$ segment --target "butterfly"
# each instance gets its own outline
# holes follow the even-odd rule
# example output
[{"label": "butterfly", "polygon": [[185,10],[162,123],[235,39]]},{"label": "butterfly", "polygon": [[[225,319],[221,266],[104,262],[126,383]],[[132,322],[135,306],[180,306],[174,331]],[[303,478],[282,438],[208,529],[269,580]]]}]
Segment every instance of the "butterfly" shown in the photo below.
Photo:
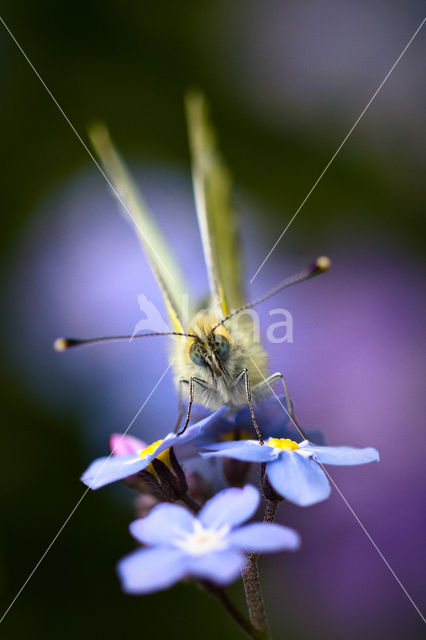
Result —
[{"label": "butterfly", "polygon": [[[187,94],[185,102],[192,164],[192,177],[198,224],[209,283],[209,300],[206,308],[198,309],[188,305],[188,287],[167,243],[123,162],[113,145],[107,129],[103,124],[96,124],[89,131],[90,139],[103,167],[103,171],[115,195],[131,220],[161,291],[170,321],[170,331],[147,332],[132,336],[138,338],[161,335],[175,336],[170,357],[179,398],[179,412],[176,431],[183,433],[189,423],[193,402],[214,411],[224,404],[232,411],[248,404],[259,442],[263,442],[261,432],[255,418],[253,400],[271,392],[271,384],[281,380],[290,412],[292,405],[285,378],[280,371],[269,375],[265,350],[254,332],[250,309],[290,286],[324,272],[330,267],[330,260],[323,256],[317,259],[311,267],[286,279],[256,300],[247,303],[244,295],[241,256],[238,238],[238,223],[232,203],[230,174],[218,148],[215,132],[210,122],[207,102],[202,93],[192,91]],[[57,339],[54,346],[59,352],[75,346],[129,338],[129,336],[113,336],[86,340],[66,338]],[[187,396],[187,407],[184,423],[183,397],[185,391]]]}]

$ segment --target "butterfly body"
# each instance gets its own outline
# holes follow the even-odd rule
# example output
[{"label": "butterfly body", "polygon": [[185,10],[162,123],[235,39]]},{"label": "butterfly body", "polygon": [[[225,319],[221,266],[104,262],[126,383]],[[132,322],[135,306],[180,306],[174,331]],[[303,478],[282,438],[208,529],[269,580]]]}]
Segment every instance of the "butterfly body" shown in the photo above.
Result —
[{"label": "butterfly body", "polygon": [[[237,216],[232,204],[230,175],[217,146],[215,133],[209,121],[207,103],[201,94],[193,92],[187,95],[186,106],[192,164],[192,173],[197,216],[209,287],[208,309],[194,313],[189,307],[190,287],[183,277],[172,251],[111,141],[106,127],[101,124],[94,125],[89,132],[92,143],[103,165],[107,179],[114,193],[133,225],[161,291],[169,318],[170,331],[156,331],[146,334],[100,338],[85,340],[59,338],[55,343],[55,348],[60,351],[82,344],[90,344],[112,340],[164,335],[174,336],[169,358],[181,399],[182,388],[186,387],[188,407],[182,432],[187,428],[193,401],[213,411],[224,405],[233,411],[248,404],[254,428],[261,443],[262,439],[253,411],[253,399],[271,392],[271,384],[281,379],[290,408],[291,403],[283,376],[279,372],[269,376],[267,369],[267,357],[258,337],[250,310],[255,306],[288,287],[326,271],[330,265],[329,258],[321,257],[308,269],[288,278],[257,300],[247,303],[244,293]],[[178,421],[178,429],[183,413],[182,405]]]},{"label": "butterfly body", "polygon": [[214,410],[225,404],[232,410],[247,404],[247,397],[241,374],[247,370],[253,387],[261,383],[266,375],[266,354],[261,344],[252,337],[253,333],[246,322],[232,323],[232,327],[225,327],[221,322],[221,316],[209,310],[202,310],[195,315],[188,327],[189,338],[182,339],[176,338],[173,345],[172,360],[175,376],[175,381],[178,387],[182,384],[188,384],[192,377],[194,381],[194,402]]}]

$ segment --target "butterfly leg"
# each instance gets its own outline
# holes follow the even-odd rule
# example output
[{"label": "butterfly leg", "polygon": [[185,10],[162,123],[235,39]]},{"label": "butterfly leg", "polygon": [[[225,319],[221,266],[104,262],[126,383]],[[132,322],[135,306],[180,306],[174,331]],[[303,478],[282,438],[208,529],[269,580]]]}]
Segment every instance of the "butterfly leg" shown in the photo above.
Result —
[{"label": "butterfly leg", "polygon": [[274,383],[279,380],[282,384],[287,405],[288,409],[286,412],[290,418],[290,419],[303,438],[304,439],[308,439],[303,429],[297,420],[295,415],[293,403],[291,398],[286,380],[284,376],[281,372],[276,372],[263,380],[253,388],[253,391],[260,390],[266,386],[274,393],[271,386]]},{"label": "butterfly leg", "polygon": [[178,415],[176,421],[175,427],[173,431],[174,433],[178,432],[181,421],[184,414],[183,398],[182,389],[182,384],[186,383],[188,385],[188,381],[182,378],[179,380],[178,387]]},{"label": "butterfly leg", "polygon": [[254,414],[253,403],[250,385],[249,373],[247,369],[243,369],[238,375],[233,382],[233,386],[237,386],[242,380],[244,382],[246,398],[248,404],[253,425],[260,444],[263,445],[264,441],[262,436]]},{"label": "butterfly leg", "polygon": [[[187,409],[184,426],[176,435],[180,435],[184,433],[188,427],[192,406],[194,398],[194,383],[199,385],[204,389],[209,389],[208,385],[202,380],[198,378],[192,376],[188,382],[186,379],[181,379],[179,383],[184,383],[189,384],[188,406]],[[178,417],[178,421],[177,426],[175,431],[177,430],[180,420],[183,414],[182,397],[180,393],[181,412]]]}]

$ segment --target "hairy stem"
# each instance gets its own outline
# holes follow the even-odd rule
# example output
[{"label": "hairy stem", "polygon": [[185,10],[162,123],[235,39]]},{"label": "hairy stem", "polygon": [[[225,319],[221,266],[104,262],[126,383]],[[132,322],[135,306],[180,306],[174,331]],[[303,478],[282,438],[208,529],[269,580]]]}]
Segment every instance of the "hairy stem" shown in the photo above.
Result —
[{"label": "hairy stem", "polygon": [[[263,640],[269,638],[268,624],[261,586],[258,568],[258,554],[247,554],[245,567],[242,574],[247,604],[251,621],[253,625],[260,635],[258,637]],[[268,523],[273,523],[278,507],[278,501],[269,499],[266,503],[266,507],[263,522]]]},{"label": "hairy stem", "polygon": [[264,523],[272,523],[274,520],[277,512],[279,501],[275,500],[267,500],[267,502],[264,517]]},{"label": "hairy stem", "polygon": [[247,604],[250,616],[251,623],[259,634],[257,637],[265,640],[269,637],[267,620],[263,597],[261,587],[258,568],[258,555],[252,553],[246,555],[246,562],[242,574]]}]

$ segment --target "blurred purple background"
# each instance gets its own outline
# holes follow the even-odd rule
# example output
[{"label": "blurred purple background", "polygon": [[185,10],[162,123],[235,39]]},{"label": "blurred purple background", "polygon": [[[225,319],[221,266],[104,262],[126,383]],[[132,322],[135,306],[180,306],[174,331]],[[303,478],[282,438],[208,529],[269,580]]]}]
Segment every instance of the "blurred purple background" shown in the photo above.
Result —
[{"label": "blurred purple background", "polygon": [[[270,369],[285,371],[303,425],[321,428],[328,443],[378,447],[383,461],[378,465],[346,469],[329,468],[329,472],[414,600],[420,605],[424,597],[425,523],[424,505],[426,480],[424,457],[424,341],[425,309],[421,298],[422,276],[418,263],[395,246],[383,246],[378,238],[358,239],[351,234],[349,239],[329,246],[334,268],[327,274],[277,296],[259,308],[263,330],[270,323],[269,310],[283,307],[291,312],[294,324],[294,343],[275,345],[265,343],[270,359]],[[167,366],[167,338],[87,348],[57,355],[50,347],[57,335],[88,336],[131,332],[140,315],[136,294],[143,292],[163,310],[160,295],[134,235],[96,173],[76,177],[48,200],[26,234],[17,257],[16,279],[8,284],[14,310],[9,335],[16,364],[26,369],[26,387],[60,411],[72,411],[86,446],[86,459],[106,453],[109,433],[124,430]],[[284,632],[289,622],[308,632],[314,618],[337,637],[356,638],[373,619],[382,636],[403,637],[408,625],[414,635],[419,623],[416,612],[336,491],[329,501],[306,510],[283,504],[281,520],[298,528],[304,539],[301,553],[265,560],[268,570],[267,599],[274,601],[271,612],[274,624]],[[189,182],[177,170],[147,167],[140,169],[142,185],[198,297],[206,291],[206,283]],[[176,413],[176,396],[169,373],[130,431],[148,442],[171,429]],[[253,298],[293,271],[316,257],[291,246],[291,231],[282,243],[289,255],[278,248],[249,290]],[[255,208],[242,192],[247,274],[253,273],[273,238],[271,228],[259,243]],[[281,597],[286,603],[285,620],[279,618]]]},{"label": "blurred purple background", "polygon": [[[137,3],[75,3],[66,8],[47,0],[38,4],[5,2],[4,17],[83,136],[87,123],[99,115],[105,119],[183,267],[196,299],[205,295],[207,285],[195,217],[182,103],[183,92],[195,83],[207,93],[223,152],[233,171],[244,246],[248,298],[254,298],[319,255],[330,255],[334,266],[328,274],[289,290],[259,308],[263,328],[268,327],[270,309],[288,308],[294,319],[294,343],[267,346],[271,371],[284,371],[302,424],[322,429],[328,444],[377,447],[382,462],[358,468],[328,468],[330,474],[416,604],[426,611],[425,419],[424,181],[425,37],[421,32],[254,282],[247,283],[424,17],[424,2],[248,1]],[[167,337],[56,353],[51,349],[55,337],[131,333],[141,314],[136,295],[143,293],[164,311],[159,293],[134,235],[106,185],[4,30],[1,39],[3,86],[0,105],[3,138],[2,197],[3,223],[1,289],[3,308],[2,408],[3,412],[2,517],[5,524],[0,552],[0,591],[6,608],[83,492],[77,479],[92,458],[107,453],[109,433],[125,430],[167,366]],[[126,528],[131,516],[130,497],[120,486],[87,497],[5,620],[5,637],[16,638],[134,637],[135,632],[159,637],[212,638],[240,638],[213,603],[188,585],[143,600],[122,597],[114,576],[114,562],[132,546]],[[283,504],[280,519],[300,531],[304,545],[299,553],[263,559],[266,599],[275,638],[297,639],[395,640],[424,638],[424,623],[336,490],[327,502],[305,509]],[[171,429],[176,415],[176,395],[169,372],[130,431],[148,441]]]}]

